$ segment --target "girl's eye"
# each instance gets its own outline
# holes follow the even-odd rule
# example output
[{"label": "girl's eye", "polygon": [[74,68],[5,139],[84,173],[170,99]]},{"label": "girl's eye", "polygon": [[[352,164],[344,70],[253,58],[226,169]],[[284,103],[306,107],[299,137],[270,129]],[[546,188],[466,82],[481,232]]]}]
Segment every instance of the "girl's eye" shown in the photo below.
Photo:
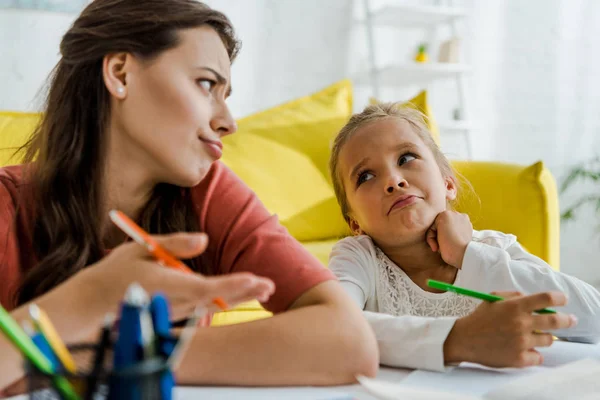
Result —
[{"label": "girl's eye", "polygon": [[399,165],[403,165],[417,158],[416,157],[416,156],[410,153],[408,153],[403,155],[399,158],[398,163]]},{"label": "girl's eye", "polygon": [[216,84],[216,82],[208,79],[201,79],[197,80],[198,85],[204,89],[210,93]]},{"label": "girl's eye", "polygon": [[361,185],[363,183],[373,178],[374,176],[373,174],[367,171],[366,171],[359,174],[357,182],[357,186]]}]

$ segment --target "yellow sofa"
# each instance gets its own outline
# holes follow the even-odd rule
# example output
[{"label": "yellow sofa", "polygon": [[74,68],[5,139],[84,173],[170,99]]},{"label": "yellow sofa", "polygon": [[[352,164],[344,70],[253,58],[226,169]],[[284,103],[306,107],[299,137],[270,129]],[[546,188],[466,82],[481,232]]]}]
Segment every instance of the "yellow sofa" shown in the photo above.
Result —
[{"label": "yellow sofa", "polygon": [[[256,146],[251,154],[239,153],[240,149],[247,149],[246,144],[234,150],[235,140],[247,140],[244,136],[250,132],[266,137],[273,134],[268,124],[276,124],[276,133],[286,132],[285,141],[291,141],[295,133],[300,140],[304,140],[304,130],[312,128],[305,124],[298,125],[295,130],[287,130],[282,118],[293,119],[300,113],[302,119],[313,118],[334,103],[337,110],[335,115],[328,115],[325,121],[317,121],[318,127],[326,129],[319,148],[315,150],[316,139],[303,142],[304,151],[317,151],[318,155],[310,154],[306,156],[317,165],[315,174],[323,175],[322,182],[317,185],[309,182],[311,188],[322,191],[317,203],[303,202],[302,219],[295,216],[281,218],[283,223],[302,243],[313,254],[325,265],[332,246],[346,231],[334,199],[325,191],[328,180],[323,163],[327,158],[329,139],[350,114],[351,108],[347,83],[342,83],[310,96],[305,97],[247,118],[240,121],[240,132],[225,143],[225,162],[236,171],[234,159],[227,159],[227,153],[242,158],[247,156],[257,164],[257,169],[249,168],[248,164],[244,165],[243,178],[255,190],[271,211],[281,213],[273,196],[286,197],[286,190],[270,191],[270,187],[258,187],[252,178],[258,178],[256,182],[264,182],[261,176],[252,175],[264,173],[274,180],[280,171],[261,172],[258,166],[269,154],[260,154],[261,148],[265,151],[276,151],[280,147]],[[462,190],[457,209],[469,214],[476,229],[494,229],[517,235],[520,241],[529,251],[545,260],[554,268],[559,268],[559,214],[556,185],[550,173],[541,162],[528,166],[486,162],[453,162],[456,171],[472,184],[474,191]],[[39,115],[26,113],[0,112],[0,166],[19,163],[20,154],[13,157],[14,150],[25,141],[37,123]],[[232,310],[216,314],[213,322],[214,326],[240,322],[271,316],[256,301],[240,305]],[[306,165],[305,160],[298,158],[298,165]]]}]

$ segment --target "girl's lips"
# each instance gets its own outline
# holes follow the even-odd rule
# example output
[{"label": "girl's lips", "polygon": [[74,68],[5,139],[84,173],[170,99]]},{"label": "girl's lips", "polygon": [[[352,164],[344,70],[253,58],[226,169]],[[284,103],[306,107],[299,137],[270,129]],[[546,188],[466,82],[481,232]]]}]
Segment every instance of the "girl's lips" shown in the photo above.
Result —
[{"label": "girl's lips", "polygon": [[413,195],[404,195],[402,196],[401,196],[393,203],[388,212],[388,216],[394,209],[399,209],[415,203],[419,198],[417,196]]}]

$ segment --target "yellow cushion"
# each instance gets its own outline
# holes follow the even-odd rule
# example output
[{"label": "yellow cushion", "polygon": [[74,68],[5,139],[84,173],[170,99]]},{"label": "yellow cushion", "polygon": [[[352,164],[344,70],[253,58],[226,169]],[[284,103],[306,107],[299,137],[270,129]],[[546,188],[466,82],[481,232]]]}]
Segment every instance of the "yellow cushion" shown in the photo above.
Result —
[{"label": "yellow cushion", "polygon": [[519,241],[528,251],[544,260],[558,271],[559,265],[559,216],[558,199],[555,180],[542,162],[527,166],[492,162],[458,161],[452,163],[454,168],[472,184],[475,194],[463,185],[457,206],[458,210],[469,214],[475,229],[492,229],[516,235]]},{"label": "yellow cushion", "polygon": [[40,115],[34,113],[0,112],[0,167],[15,164],[19,164],[22,158],[23,154],[15,154],[19,147],[26,143],[29,138],[38,124]]},{"label": "yellow cushion", "polygon": [[[328,164],[331,142],[334,136],[348,120],[352,113],[352,86],[350,80],[343,80],[311,95],[305,96],[241,119],[238,123],[238,133],[225,138],[224,143],[229,144],[235,142],[239,137],[249,133],[272,140],[301,152],[309,157],[325,178],[329,181]],[[282,168],[281,164],[276,168]]]},{"label": "yellow cushion", "polygon": [[[427,99],[427,91],[423,90],[411,99],[401,104],[401,105],[405,107],[409,107],[417,110],[421,112],[425,117],[425,121],[430,132],[435,142],[439,145],[440,143],[440,135],[438,126],[433,115]],[[372,104],[378,103],[377,99],[370,98],[371,105]]]},{"label": "yellow cushion", "polygon": [[327,169],[331,141],[340,128],[346,123],[352,112],[352,87],[350,81],[344,80],[315,93],[241,119],[238,123],[239,128],[236,134],[224,138],[224,162],[254,190],[270,212],[278,214],[281,222],[297,240],[305,241],[344,236],[348,230],[337,205]]},{"label": "yellow cushion", "polygon": [[[331,187],[309,158],[303,154],[276,142],[247,132],[240,132],[235,139],[228,141],[225,146],[223,160],[245,183],[249,185],[265,205],[270,212],[277,214],[284,225],[286,220],[306,211],[321,203],[333,195]],[[302,226],[299,226],[299,233],[303,234]]]}]

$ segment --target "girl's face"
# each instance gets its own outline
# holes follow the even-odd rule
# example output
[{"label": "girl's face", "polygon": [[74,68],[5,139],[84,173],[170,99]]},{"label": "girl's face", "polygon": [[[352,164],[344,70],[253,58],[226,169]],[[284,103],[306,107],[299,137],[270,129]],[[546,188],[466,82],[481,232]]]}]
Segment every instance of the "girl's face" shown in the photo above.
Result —
[{"label": "girl's face", "polygon": [[[204,26],[179,32],[180,44],[174,48],[163,52],[155,59],[147,62],[130,55],[105,63],[105,80],[113,96],[111,107],[111,151],[120,153],[119,159],[128,161],[126,167],[142,168],[156,183],[164,182],[184,187],[190,187],[198,184],[208,171],[212,163],[221,157],[222,146],[220,138],[236,131],[237,127],[225,102],[230,93],[230,58],[218,34],[210,27]],[[125,89],[119,93],[116,88],[121,82]]]},{"label": "girl's face", "polygon": [[351,228],[355,234],[368,234],[381,246],[388,247],[410,244],[424,239],[426,233],[438,214],[446,209],[448,200],[453,200],[456,196],[456,187],[452,178],[444,178],[431,150],[426,146],[407,121],[391,117],[371,122],[360,128],[355,132],[341,149],[339,163],[341,176],[350,208]]}]

